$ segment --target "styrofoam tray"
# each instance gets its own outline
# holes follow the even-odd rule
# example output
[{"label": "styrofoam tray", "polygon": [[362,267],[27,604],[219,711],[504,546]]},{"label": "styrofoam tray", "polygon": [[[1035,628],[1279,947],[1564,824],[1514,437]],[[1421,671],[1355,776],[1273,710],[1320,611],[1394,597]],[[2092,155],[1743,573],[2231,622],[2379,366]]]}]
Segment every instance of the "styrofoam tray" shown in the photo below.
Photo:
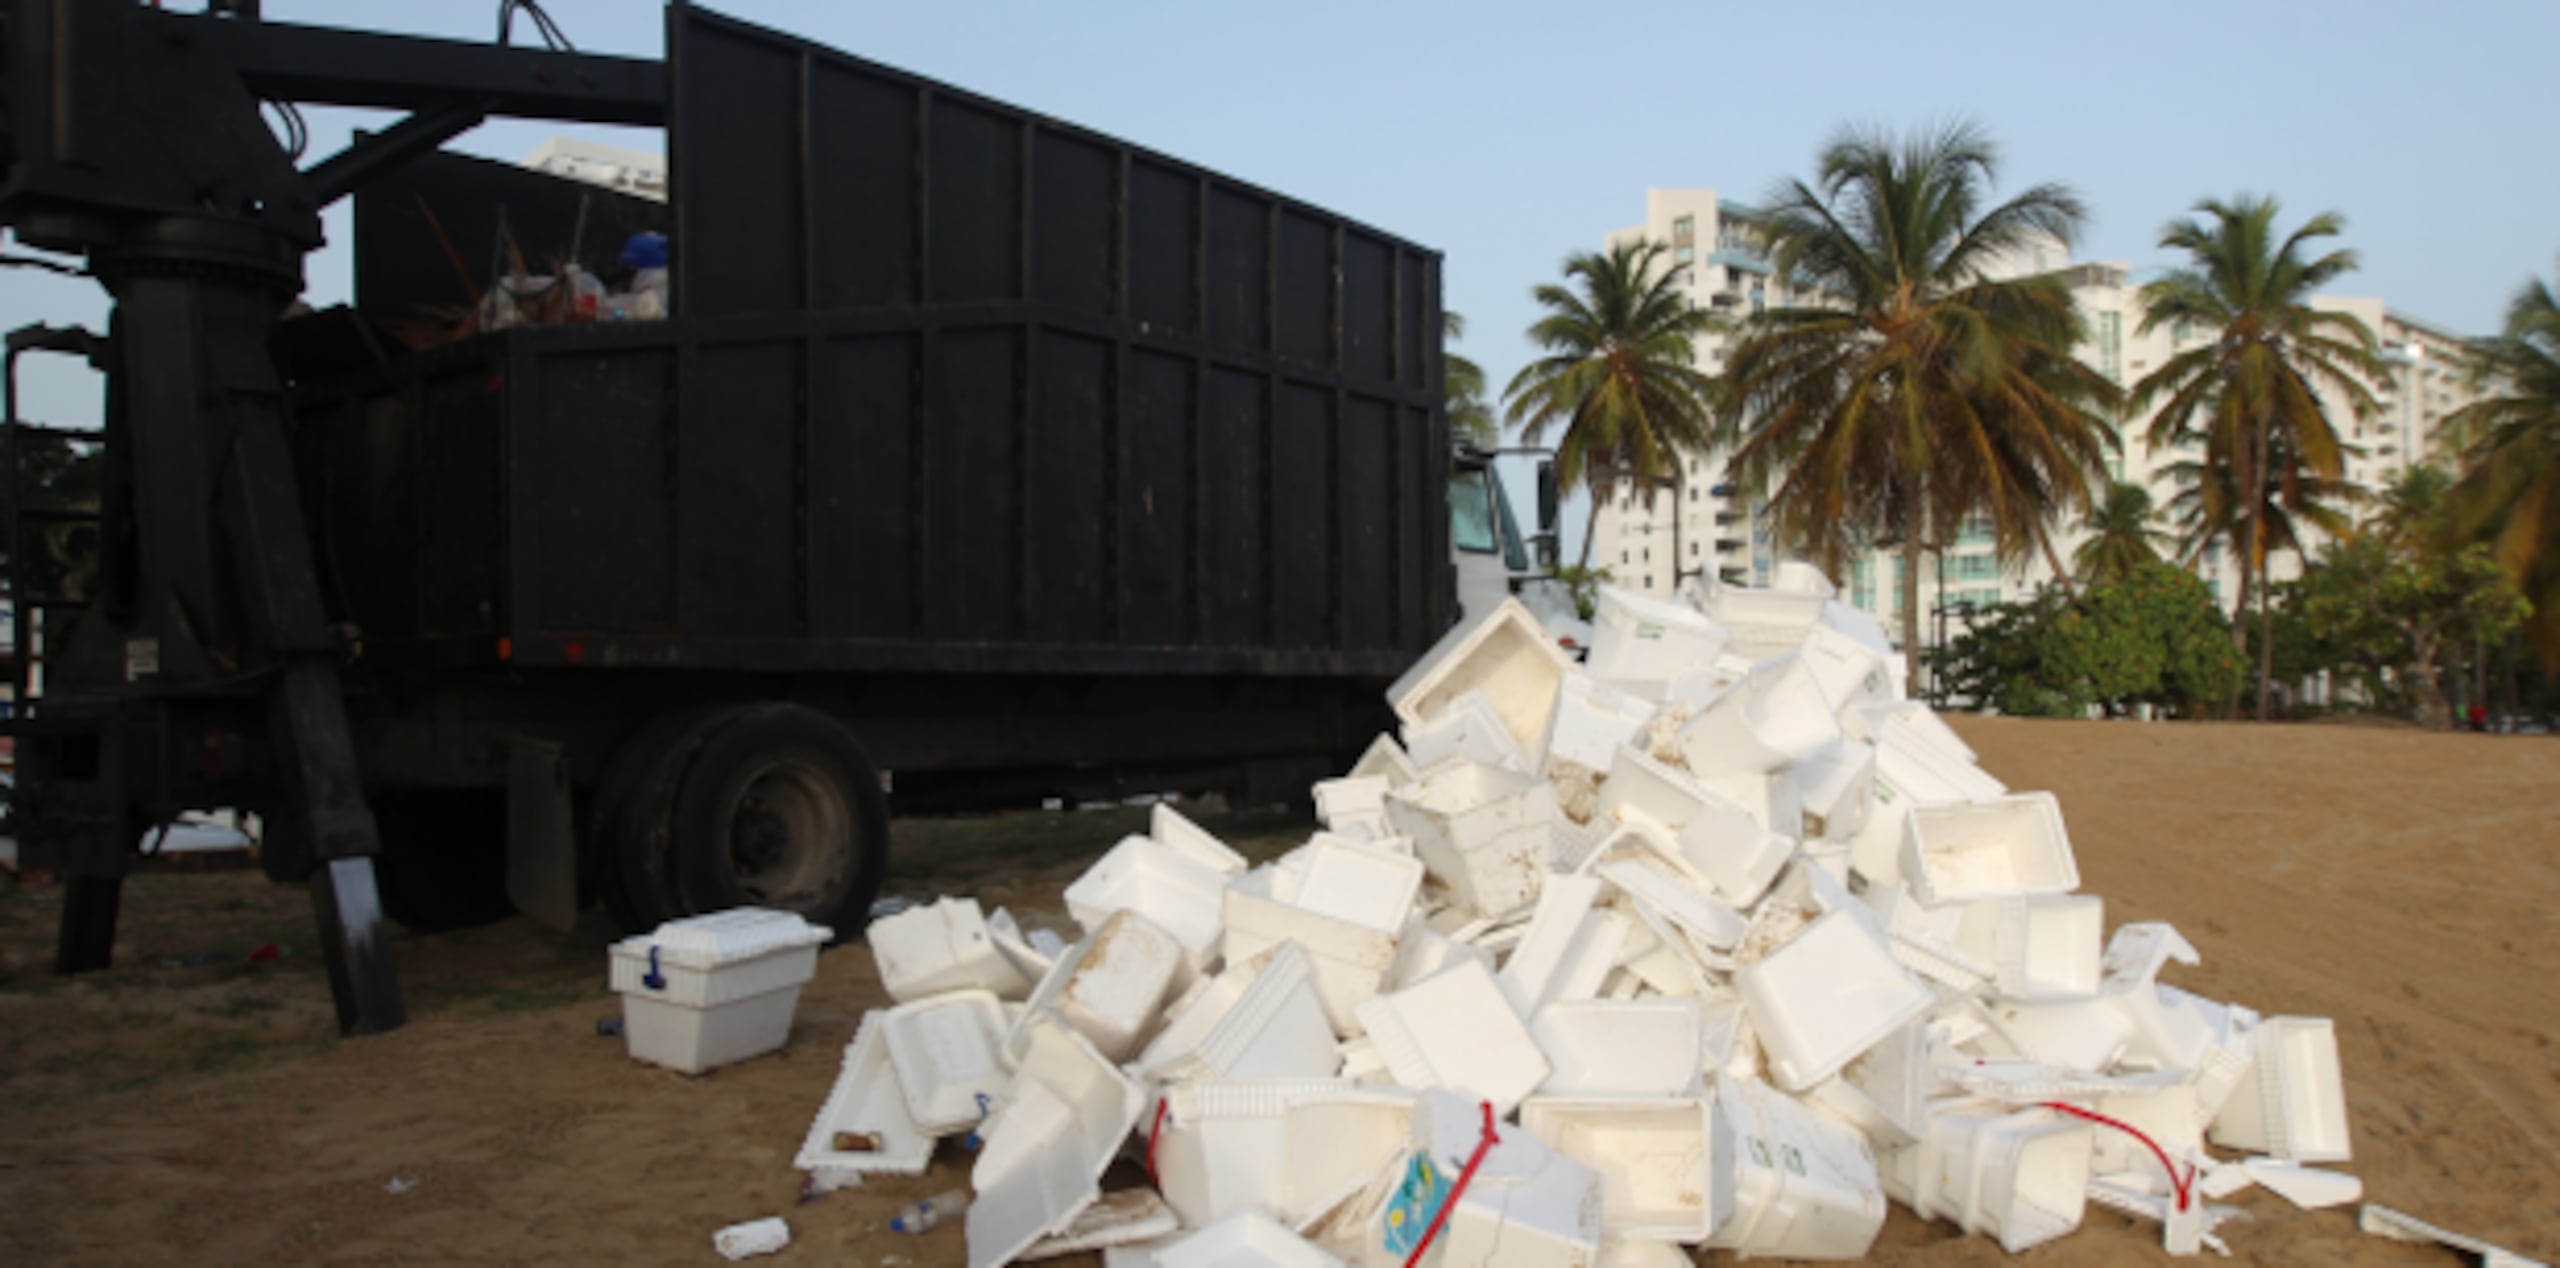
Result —
[{"label": "styrofoam tray", "polygon": [[1002,1055],[1007,1022],[1003,1006],[990,991],[961,991],[897,1006],[880,1015],[883,1038],[912,1118],[922,1130],[935,1136],[953,1135],[980,1122],[986,1107],[1003,1094],[1012,1080]]},{"label": "styrofoam tray", "polygon": [[864,1173],[921,1174],[930,1163],[934,1138],[922,1131],[909,1110],[887,1050],[880,1012],[866,1013],[845,1055],[838,1079],[807,1133],[793,1166],[812,1175],[817,1188],[827,1191],[855,1181]]}]

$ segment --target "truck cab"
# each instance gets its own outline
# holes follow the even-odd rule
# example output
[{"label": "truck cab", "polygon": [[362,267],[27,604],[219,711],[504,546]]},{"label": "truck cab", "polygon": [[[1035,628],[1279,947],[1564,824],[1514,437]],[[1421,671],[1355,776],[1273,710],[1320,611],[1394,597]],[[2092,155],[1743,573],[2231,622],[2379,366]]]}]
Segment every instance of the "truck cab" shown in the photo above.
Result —
[{"label": "truck cab", "polygon": [[[1451,549],[1462,619],[1472,621],[1499,605],[1505,599],[1551,579],[1556,555],[1554,525],[1557,497],[1552,460],[1543,450],[1490,450],[1461,442],[1453,447],[1449,492]],[[1496,460],[1504,454],[1536,454],[1536,522],[1534,533],[1522,533]]]}]

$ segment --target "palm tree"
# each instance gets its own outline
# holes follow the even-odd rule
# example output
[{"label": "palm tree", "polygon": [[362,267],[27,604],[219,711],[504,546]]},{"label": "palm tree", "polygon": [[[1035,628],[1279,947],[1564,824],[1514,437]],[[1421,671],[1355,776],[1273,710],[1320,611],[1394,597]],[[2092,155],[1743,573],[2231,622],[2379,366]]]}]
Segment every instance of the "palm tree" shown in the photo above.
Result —
[{"label": "palm tree", "polygon": [[[1543,283],[1531,292],[1545,313],[1527,332],[1544,354],[1520,370],[1505,389],[1506,417],[1528,444],[1537,444],[1550,427],[1563,424],[1554,462],[1561,487],[1584,486],[1592,499],[1579,564],[1588,568],[1599,505],[1623,481],[1649,488],[1668,478],[1678,502],[1682,455],[1703,452],[1710,437],[1712,378],[1696,367],[1696,341],[1711,319],[1682,294],[1682,269],[1657,269],[1667,252],[1660,242],[1622,242],[1604,254],[1574,253],[1562,265],[1567,284]],[[1679,518],[1675,513],[1673,547],[1677,577]]]},{"label": "palm tree", "polygon": [[[2334,213],[2321,213],[2279,240],[2276,199],[2242,196],[2228,203],[2207,198],[2195,208],[2211,221],[2183,218],[2165,227],[2159,245],[2188,252],[2190,262],[2143,286],[2141,334],[2164,326],[2201,328],[2208,336],[2195,347],[2177,352],[2131,389],[2130,410],[2154,413],[2148,440],[2155,448],[2200,440],[2207,462],[2233,467],[2232,488],[2251,489],[2274,484],[2277,503],[2291,507],[2299,498],[2305,476],[2334,481],[2343,474],[2346,449],[2330,421],[2324,390],[2344,400],[2360,417],[2376,409],[2368,384],[2388,377],[2372,331],[2350,313],[2317,311],[2309,302],[2316,289],[2358,266],[2354,252],[2342,249],[2306,259],[2315,241],[2339,234],[2345,222]],[[2261,580],[2266,536],[2256,525],[2269,500],[2252,497],[2237,500],[2244,521],[2235,539],[2259,548],[2239,551],[2240,582],[2234,624],[2235,648],[2247,653],[2246,613],[2252,590]],[[2265,719],[2273,650],[2261,637],[2258,716]]]},{"label": "palm tree", "polygon": [[1486,376],[1482,368],[1470,359],[1446,348],[1463,338],[1466,320],[1454,310],[1444,314],[1444,372],[1445,410],[1452,438],[1490,448],[1499,442],[1499,428],[1489,402],[1484,399]]},{"label": "palm tree", "polygon": [[2560,669],[2560,307],[2550,286],[2535,278],[2513,299],[2501,334],[2478,345],[2473,370],[2476,385],[2493,393],[2448,417],[2445,427],[2458,446],[2464,474],[2447,495],[2447,528],[2457,536],[2489,542],[2497,559],[2516,580],[2533,607],[2525,627],[2547,672]]},{"label": "palm tree", "polygon": [[[2219,549],[2228,549],[2235,558],[2252,561],[2262,582],[2254,590],[2261,632],[2262,671],[2258,689],[2263,707],[2270,679],[2273,619],[2272,586],[2263,582],[2267,561],[2280,549],[2306,561],[2316,540],[2352,538],[2357,528],[2353,508],[2369,499],[2363,488],[2342,477],[2331,478],[2304,472],[2280,442],[2270,453],[2267,477],[2252,508],[2235,479],[2238,471],[2231,465],[2207,461],[2179,461],[2166,470],[2178,490],[2168,506],[2169,518],[2178,530],[2178,562],[2191,568]],[[2245,590],[2233,623],[2245,621],[2248,594]]]},{"label": "palm tree", "polygon": [[1995,281],[1992,275],[2044,243],[2068,244],[2087,214],[2079,196],[2063,186],[2039,183],[1993,206],[1997,150],[1978,126],[1960,122],[1898,139],[1865,128],[1846,130],[1821,150],[1813,183],[1786,181],[1754,223],[1772,250],[1774,274],[1808,304],[1773,308],[1750,318],[1727,360],[1721,426],[1741,481],[1767,493],[1774,530],[1784,548],[1812,557],[1836,576],[1849,554],[1895,542],[1902,550],[1901,624],[1907,665],[1918,676],[1920,559],[1925,544],[1946,542],[1971,515],[1987,520],[2005,563],[2039,549],[2053,559],[2047,519],[2057,509],[2088,505],[2091,477],[2117,442],[2109,417],[2118,396],[2109,380],[2070,355],[2083,330],[2067,288],[2051,275]]},{"label": "palm tree", "polygon": [[2142,564],[2158,562],[2173,541],[2170,535],[2156,527],[2154,498],[2143,485],[2118,482],[2110,486],[2102,501],[2081,521],[2081,530],[2088,535],[2073,553],[2074,571],[2085,583],[2121,581]]}]

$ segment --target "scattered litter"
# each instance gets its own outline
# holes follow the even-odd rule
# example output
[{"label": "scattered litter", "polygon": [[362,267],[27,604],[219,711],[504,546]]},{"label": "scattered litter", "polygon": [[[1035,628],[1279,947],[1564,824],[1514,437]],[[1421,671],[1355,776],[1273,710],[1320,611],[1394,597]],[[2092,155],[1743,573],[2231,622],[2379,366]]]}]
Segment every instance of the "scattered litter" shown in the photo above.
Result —
[{"label": "scattered litter", "polygon": [[[937,1137],[969,1134],[972,1186],[919,1203],[901,1228],[965,1218],[971,1268],[1100,1249],[1106,1265],[1672,1265],[1703,1246],[1746,1258],[1857,1259],[1871,1250],[1891,1200],[2019,1253],[2074,1233],[2091,1205],[2155,1224],[2170,1255],[2225,1252],[2226,1199],[2256,1184],[2311,1208],[2359,1200],[2356,1177],[2305,1165],[2345,1161],[2350,1140],[2334,1028],[2325,1018],[2266,1017],[2159,980],[2201,957],[2165,922],[2106,927],[2103,900],[2082,893],[2061,804],[2048,792],[2009,789],[1906,687],[1889,639],[1812,570],[1790,564],[1770,589],[1705,584],[1691,604],[1603,589],[1586,668],[1517,600],[1448,635],[1388,690],[1399,726],[1313,792],[1323,830],[1259,868],[1166,805],[1075,880],[1065,900],[1083,936],[1071,945],[961,896],[884,913],[868,935],[894,1005],[864,1018],[796,1159],[815,1194],[874,1171],[921,1173]],[[664,932],[616,951],[616,981],[691,972]],[[2369,1205],[2366,1227],[2525,1262]],[[1105,1195],[1101,1179],[1126,1150],[1148,1182]]]},{"label": "scattered litter", "polygon": [[954,1217],[964,1214],[971,1205],[970,1195],[966,1190],[954,1189],[905,1205],[890,1221],[889,1227],[894,1231],[910,1234],[921,1234],[934,1228]]},{"label": "scattered litter", "polygon": [[2361,1231],[2398,1241],[2439,1244],[2479,1257],[2483,1268],[2549,1268],[2546,1264],[2496,1246],[2440,1228],[2388,1207],[2367,1203],[2360,1208],[2358,1226]]},{"label": "scattered litter", "polygon": [[734,1261],[778,1252],[790,1243],[791,1235],[786,1223],[780,1216],[739,1223],[718,1230],[713,1237],[714,1248],[725,1258]]},{"label": "scattered litter", "polygon": [[620,1037],[624,1032],[624,1019],[619,1016],[609,1016],[597,1019],[594,1026],[595,1034],[600,1037]]},{"label": "scattered litter", "polygon": [[402,1177],[394,1177],[386,1183],[385,1190],[388,1195],[399,1196],[407,1194],[417,1188],[419,1182],[413,1179]]}]

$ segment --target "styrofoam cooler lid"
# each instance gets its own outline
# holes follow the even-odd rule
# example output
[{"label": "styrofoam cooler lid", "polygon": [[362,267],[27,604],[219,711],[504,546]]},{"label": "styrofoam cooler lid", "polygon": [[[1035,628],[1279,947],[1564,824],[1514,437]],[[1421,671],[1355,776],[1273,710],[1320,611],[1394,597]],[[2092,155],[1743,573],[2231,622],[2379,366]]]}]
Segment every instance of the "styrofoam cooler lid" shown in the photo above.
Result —
[{"label": "styrofoam cooler lid", "polygon": [[834,936],[830,928],[811,924],[798,914],[748,906],[665,922],[648,934],[624,938],[614,949],[620,953],[645,957],[654,947],[662,963],[703,972],[778,951],[825,944]]}]

